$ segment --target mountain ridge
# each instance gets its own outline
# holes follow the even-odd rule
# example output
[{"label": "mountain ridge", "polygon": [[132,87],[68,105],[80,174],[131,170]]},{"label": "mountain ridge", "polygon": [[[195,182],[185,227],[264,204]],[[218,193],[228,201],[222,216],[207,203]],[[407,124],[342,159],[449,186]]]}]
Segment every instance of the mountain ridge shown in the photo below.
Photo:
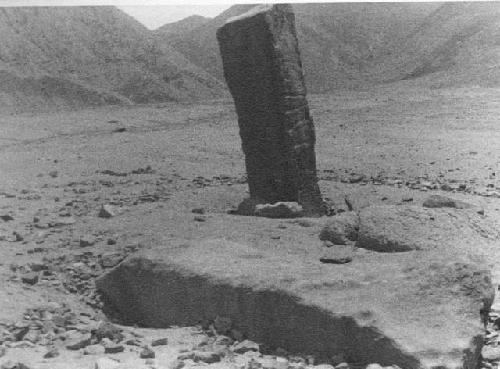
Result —
[{"label": "mountain ridge", "polygon": [[164,44],[157,44],[150,31],[136,20],[115,7],[37,7],[15,8],[0,8],[0,105],[18,111],[29,109],[31,105],[38,106],[46,100],[48,107],[74,108],[115,103],[143,103],[222,96],[224,92],[223,84],[187,60],[183,55]]},{"label": "mountain ridge", "polygon": [[[494,40],[500,39],[500,2],[448,2],[442,3],[343,3],[293,4],[296,16],[296,25],[307,87],[312,93],[327,93],[336,89],[362,88],[382,83],[410,80],[434,87],[449,87],[473,84],[488,86],[500,86],[500,73],[494,60],[500,60],[500,49]],[[223,80],[222,67],[215,35],[216,29],[231,17],[245,12],[255,5],[234,6],[199,27],[163,40],[193,63],[218,79]]]}]

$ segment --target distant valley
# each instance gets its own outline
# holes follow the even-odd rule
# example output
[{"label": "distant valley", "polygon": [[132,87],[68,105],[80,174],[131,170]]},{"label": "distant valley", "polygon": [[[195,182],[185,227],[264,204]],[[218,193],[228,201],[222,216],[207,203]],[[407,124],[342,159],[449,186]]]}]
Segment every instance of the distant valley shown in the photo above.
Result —
[{"label": "distant valley", "polygon": [[[135,104],[171,101],[191,101],[228,96],[225,85],[215,32],[228,18],[248,11],[253,5],[236,5],[214,18],[192,16],[151,31],[122,11],[113,7],[68,7],[0,8],[0,110],[12,112],[78,108],[111,104]],[[310,93],[327,93],[340,89],[359,89],[378,84],[404,81],[428,87],[500,86],[500,2],[456,3],[349,3],[295,4],[296,22],[307,86]]]}]

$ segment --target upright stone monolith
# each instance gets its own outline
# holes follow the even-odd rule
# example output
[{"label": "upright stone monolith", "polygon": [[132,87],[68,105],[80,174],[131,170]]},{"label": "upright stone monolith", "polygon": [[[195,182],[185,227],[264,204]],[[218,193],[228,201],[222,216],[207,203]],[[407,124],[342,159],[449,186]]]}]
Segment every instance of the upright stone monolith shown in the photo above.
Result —
[{"label": "upright stone monolith", "polygon": [[217,36],[222,57],[225,78],[235,102],[246,165],[250,194],[251,198],[270,203],[281,201],[298,202],[303,206],[306,215],[322,215],[324,210],[317,180],[315,151],[315,133],[312,119],[309,112],[292,7],[286,4],[257,6],[245,14],[228,20],[217,32]]}]

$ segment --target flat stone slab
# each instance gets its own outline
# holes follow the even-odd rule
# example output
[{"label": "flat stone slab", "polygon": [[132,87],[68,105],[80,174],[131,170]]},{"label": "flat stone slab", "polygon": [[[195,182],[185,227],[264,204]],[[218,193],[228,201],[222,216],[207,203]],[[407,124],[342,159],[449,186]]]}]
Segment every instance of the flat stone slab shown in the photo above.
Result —
[{"label": "flat stone slab", "polygon": [[493,296],[493,290],[488,272],[463,254],[428,251],[415,251],[387,254],[357,248],[352,262],[341,265],[321,263],[316,257],[277,250],[263,250],[221,239],[208,239],[175,246],[158,247],[130,257],[97,281],[97,287],[103,295],[107,311],[118,312],[128,323],[156,327],[192,325],[219,317],[229,317],[235,328],[244,333],[247,338],[271,348],[281,347],[292,353],[312,354],[324,363],[341,352],[348,361],[364,364],[377,362],[383,365],[397,364],[402,368],[476,368],[484,334],[480,310],[490,306]]},{"label": "flat stone slab", "polygon": [[404,206],[384,205],[364,208],[359,213],[359,230],[357,246],[381,252],[399,252],[413,250],[448,250],[451,254],[453,250],[464,251],[468,249],[473,252],[480,251],[481,244],[494,242],[500,238],[500,234],[498,230],[498,225],[471,209],[437,208],[428,208],[417,206]]}]

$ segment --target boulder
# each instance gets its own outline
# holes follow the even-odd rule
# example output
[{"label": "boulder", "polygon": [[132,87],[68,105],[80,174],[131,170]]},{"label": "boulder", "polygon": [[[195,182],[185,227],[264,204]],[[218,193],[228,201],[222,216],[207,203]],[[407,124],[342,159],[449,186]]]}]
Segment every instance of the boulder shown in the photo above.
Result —
[{"label": "boulder", "polygon": [[449,208],[438,209],[424,208],[418,206],[402,205],[370,206],[361,210],[359,214],[359,229],[357,245],[359,247],[381,252],[398,252],[416,250],[426,250],[439,249],[443,250],[472,249],[477,248],[483,241],[498,239],[499,233],[496,226],[492,224],[473,211],[458,210]]},{"label": "boulder", "polygon": [[269,250],[219,239],[186,242],[181,246],[167,245],[146,250],[128,258],[96,281],[96,285],[103,297],[105,311],[119,314],[125,323],[154,327],[193,325],[203,321],[212,321],[218,316],[230,318],[234,327],[249,339],[271,349],[283,348],[290,353],[308,353],[325,363],[342,351],[346,360],[362,364],[379,363],[384,366],[393,365],[410,369],[439,367],[446,368],[475,368],[479,360],[484,331],[480,311],[491,304],[493,289],[488,272],[473,258],[464,253],[443,253],[427,250],[417,253],[388,253],[362,252],[351,263],[336,267],[320,263],[314,253],[291,253],[281,249]]},{"label": "boulder", "polygon": [[319,236],[320,240],[333,242],[333,244],[344,245],[351,243],[357,240],[359,228],[359,217],[357,213],[352,211],[350,212],[341,213],[328,219],[328,222],[321,231]]}]

